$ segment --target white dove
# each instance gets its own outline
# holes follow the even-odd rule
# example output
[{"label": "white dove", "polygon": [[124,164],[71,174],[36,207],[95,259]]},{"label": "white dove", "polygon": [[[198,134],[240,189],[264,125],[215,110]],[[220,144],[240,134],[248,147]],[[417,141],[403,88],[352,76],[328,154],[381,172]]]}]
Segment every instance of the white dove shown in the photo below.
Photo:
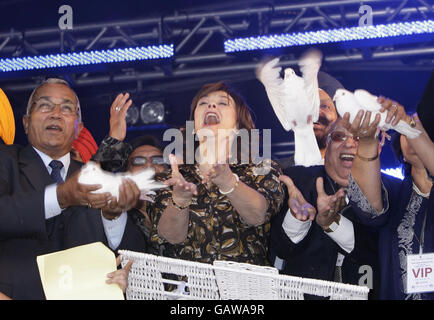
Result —
[{"label": "white dove", "polygon": [[345,89],[337,89],[337,90],[333,99],[336,103],[337,110],[340,116],[343,116],[347,111],[350,115],[350,122],[353,122],[359,110],[370,111],[372,114],[370,122],[374,122],[375,114],[380,113],[381,119],[378,127],[382,130],[386,131],[392,129],[412,139],[417,138],[421,133],[421,131],[412,127],[402,119],[394,126],[390,123],[386,123],[387,111],[379,112],[381,108],[381,104],[377,100],[377,96],[373,95],[367,91],[362,89],[355,90],[353,93]]},{"label": "white dove", "polygon": [[95,193],[101,193],[110,192],[112,196],[116,197],[119,201],[119,188],[122,183],[122,178],[129,178],[134,181],[141,192],[140,200],[149,200],[151,199],[145,195],[152,194],[156,194],[152,190],[160,189],[168,186],[163,183],[154,181],[153,179],[155,172],[153,168],[147,168],[139,171],[133,174],[131,173],[116,173],[116,174],[102,170],[95,162],[89,161],[86,165],[82,167],[78,180],[79,183],[87,185],[98,184],[102,185],[102,188],[92,192]]},{"label": "white dove", "polygon": [[[301,165],[308,166],[320,164],[322,160],[321,155],[314,133],[313,124],[319,118],[319,108],[320,104],[317,74],[321,65],[322,54],[317,50],[310,50],[302,56],[299,62],[300,69],[302,73],[302,77],[297,76],[293,69],[286,67],[283,80],[280,76],[281,67],[277,67],[280,58],[276,58],[263,65],[259,66],[256,73],[258,79],[264,85],[270,102],[277,117],[286,131],[293,130],[294,134],[295,153],[294,160],[296,165]],[[310,115],[312,122],[307,120]]]}]

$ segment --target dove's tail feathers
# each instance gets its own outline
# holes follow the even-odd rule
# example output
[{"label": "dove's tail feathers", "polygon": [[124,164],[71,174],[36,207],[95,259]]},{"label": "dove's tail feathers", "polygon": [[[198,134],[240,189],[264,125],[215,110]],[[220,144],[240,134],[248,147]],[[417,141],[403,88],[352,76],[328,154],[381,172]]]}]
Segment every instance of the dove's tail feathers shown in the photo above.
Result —
[{"label": "dove's tail feathers", "polygon": [[313,79],[311,83],[306,83],[305,87],[305,91],[307,96],[307,98],[310,103],[312,107],[311,111],[312,117],[312,121],[315,122],[317,121],[319,117],[320,101],[318,83],[317,79]]},{"label": "dove's tail feathers", "polygon": [[148,169],[144,169],[137,173],[129,176],[137,185],[140,190],[151,190],[160,189],[168,186],[163,183],[158,181],[154,180],[155,171],[151,168],[146,168]]},{"label": "dove's tail feathers", "polygon": [[138,172],[133,175],[130,176],[134,178],[132,179],[143,180],[149,180],[153,178],[155,174],[155,173],[154,169],[150,168],[146,168],[148,169],[144,169]]},{"label": "dove's tail feathers", "polygon": [[393,129],[411,139],[417,138],[421,133],[421,131],[417,129],[411,127],[409,124],[402,120],[400,120],[397,125],[393,127]]},{"label": "dove's tail feathers", "polygon": [[320,50],[314,49],[310,49],[303,54],[298,63],[301,71],[304,82],[304,88],[310,103],[312,107],[312,117],[314,122],[318,120],[320,103],[318,83],[318,72],[321,66],[322,54]]},{"label": "dove's tail feathers", "polygon": [[147,194],[152,194],[152,190],[157,190],[162,189],[168,187],[167,185],[161,182],[149,181],[142,181],[144,180],[137,182],[136,183],[139,189],[142,192],[146,191]]},{"label": "dove's tail feathers", "polygon": [[296,165],[301,165],[307,167],[316,165],[320,165],[322,162],[322,157],[314,133],[313,126],[306,126],[302,128],[295,127],[294,132],[294,138],[295,150],[294,161]]}]

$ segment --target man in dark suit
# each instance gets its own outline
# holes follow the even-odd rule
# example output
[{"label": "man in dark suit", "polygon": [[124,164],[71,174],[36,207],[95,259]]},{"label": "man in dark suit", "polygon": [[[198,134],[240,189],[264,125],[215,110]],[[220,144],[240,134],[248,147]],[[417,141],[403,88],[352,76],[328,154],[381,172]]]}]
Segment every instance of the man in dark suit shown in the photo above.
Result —
[{"label": "man in dark suit", "polygon": [[[30,144],[25,147],[0,145],[0,291],[14,299],[45,299],[36,262],[37,256],[97,241],[105,243],[112,235],[103,227],[102,218],[118,207],[129,209],[137,202],[140,193],[136,185],[131,181],[126,181],[121,187],[119,201],[112,199],[110,194],[94,194],[90,192],[101,188],[97,185],[87,186],[78,184],[79,163],[70,158],[70,152],[73,140],[77,137],[82,127],[80,106],[77,96],[67,83],[59,79],[49,79],[35,89],[30,97],[26,114],[23,118],[23,125]],[[118,247],[128,249],[128,243],[122,241]],[[107,206],[111,199],[111,207]]]},{"label": "man in dark suit", "polygon": [[288,188],[287,199],[285,206],[272,222],[270,250],[276,253],[278,257],[285,261],[282,273],[300,277],[319,279],[359,285],[367,285],[371,287],[370,299],[378,297],[379,275],[377,243],[377,236],[375,232],[363,226],[346,198],[344,189],[349,187],[352,162],[356,155],[358,139],[350,134],[340,123],[343,120],[337,120],[332,126],[328,135],[324,166],[303,167],[299,166],[287,168],[280,178]]}]

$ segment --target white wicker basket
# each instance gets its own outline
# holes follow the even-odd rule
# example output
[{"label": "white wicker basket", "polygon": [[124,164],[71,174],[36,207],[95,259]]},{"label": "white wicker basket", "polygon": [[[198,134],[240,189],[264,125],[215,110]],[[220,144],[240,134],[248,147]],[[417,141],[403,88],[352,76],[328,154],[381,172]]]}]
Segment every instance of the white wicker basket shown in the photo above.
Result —
[{"label": "white wicker basket", "polygon": [[120,250],[123,267],[128,259],[135,261],[132,265],[128,279],[128,286],[126,294],[128,300],[160,300],[183,299],[216,300],[302,300],[306,294],[328,297],[332,300],[365,300],[368,296],[369,289],[365,287],[320,280],[296,277],[279,274],[277,269],[270,267],[265,267],[248,264],[225,261],[215,261],[214,265],[164,257],[124,250]]}]

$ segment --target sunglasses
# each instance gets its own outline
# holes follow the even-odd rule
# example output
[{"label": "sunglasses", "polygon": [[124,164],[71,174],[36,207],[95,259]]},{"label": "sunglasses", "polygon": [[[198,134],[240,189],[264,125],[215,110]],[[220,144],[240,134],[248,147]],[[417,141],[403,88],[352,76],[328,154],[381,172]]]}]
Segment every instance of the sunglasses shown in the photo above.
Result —
[{"label": "sunglasses", "polygon": [[149,158],[151,162],[151,163],[157,165],[164,165],[165,163],[164,158],[161,156],[153,156],[149,157],[137,156],[130,159],[130,161],[131,165],[137,166],[141,166],[146,164],[148,160]]},{"label": "sunglasses", "polygon": [[359,137],[355,136],[354,136],[351,134],[346,134],[345,132],[339,131],[334,131],[330,133],[328,135],[333,142],[343,142],[347,140],[348,138],[352,138],[355,142],[359,142]]}]

